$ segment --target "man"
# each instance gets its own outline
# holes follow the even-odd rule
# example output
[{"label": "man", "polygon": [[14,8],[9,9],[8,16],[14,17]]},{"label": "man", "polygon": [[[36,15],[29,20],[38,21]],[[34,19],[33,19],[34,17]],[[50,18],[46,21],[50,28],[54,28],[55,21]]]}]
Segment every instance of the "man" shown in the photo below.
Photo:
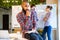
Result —
[{"label": "man", "polygon": [[43,39],[44,40],[45,40],[46,36],[45,38],[45,35],[47,32],[48,40],[51,40],[51,30],[52,28],[50,24],[49,23],[49,19],[51,15],[52,6],[47,6],[45,12],[46,10],[46,14],[44,18],[43,19],[44,23],[45,21],[44,26],[46,27],[44,27],[42,35]]},{"label": "man", "polygon": [[[23,1],[21,7],[22,5],[22,11],[19,13],[18,13],[16,17],[17,17],[17,20],[21,27],[22,32],[23,36],[29,40],[42,40],[39,35],[38,33],[31,31],[33,30],[33,26],[31,18],[31,13],[29,9],[30,6],[28,2],[27,1]],[[34,21],[35,21],[35,20],[34,19]]]},{"label": "man", "polygon": [[36,23],[38,20],[37,14],[35,10],[35,6],[36,7],[33,3],[31,6],[31,18],[33,25],[33,29],[36,29]]}]

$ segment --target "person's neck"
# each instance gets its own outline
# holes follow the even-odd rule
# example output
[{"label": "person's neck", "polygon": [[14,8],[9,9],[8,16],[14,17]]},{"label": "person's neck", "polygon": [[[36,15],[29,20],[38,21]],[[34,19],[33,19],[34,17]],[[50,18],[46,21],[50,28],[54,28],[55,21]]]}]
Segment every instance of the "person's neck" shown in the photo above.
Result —
[{"label": "person's neck", "polygon": [[50,13],[50,11],[46,11],[46,13]]}]

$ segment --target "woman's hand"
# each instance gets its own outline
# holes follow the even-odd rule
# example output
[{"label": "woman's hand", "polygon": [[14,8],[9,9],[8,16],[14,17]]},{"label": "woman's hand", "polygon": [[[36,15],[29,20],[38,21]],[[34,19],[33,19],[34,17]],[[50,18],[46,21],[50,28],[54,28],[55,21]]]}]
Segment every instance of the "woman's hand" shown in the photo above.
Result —
[{"label": "woman's hand", "polygon": [[43,20],[44,21],[46,22],[47,20],[46,16]]}]

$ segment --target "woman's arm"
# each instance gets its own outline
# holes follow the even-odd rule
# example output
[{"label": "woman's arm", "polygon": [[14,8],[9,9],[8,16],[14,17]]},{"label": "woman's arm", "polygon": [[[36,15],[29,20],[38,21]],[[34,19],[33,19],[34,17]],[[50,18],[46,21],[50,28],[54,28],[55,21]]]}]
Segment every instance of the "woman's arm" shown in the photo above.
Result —
[{"label": "woman's arm", "polygon": [[47,13],[45,17],[44,16],[43,21],[45,21],[45,22],[49,19],[50,15],[50,13]]}]

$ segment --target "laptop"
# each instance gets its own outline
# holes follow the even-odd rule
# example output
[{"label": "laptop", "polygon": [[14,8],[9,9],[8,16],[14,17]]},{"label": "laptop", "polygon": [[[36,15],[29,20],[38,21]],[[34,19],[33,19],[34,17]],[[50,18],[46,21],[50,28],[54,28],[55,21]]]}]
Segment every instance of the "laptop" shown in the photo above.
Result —
[{"label": "laptop", "polygon": [[9,35],[8,30],[0,30],[0,39],[9,39]]}]

